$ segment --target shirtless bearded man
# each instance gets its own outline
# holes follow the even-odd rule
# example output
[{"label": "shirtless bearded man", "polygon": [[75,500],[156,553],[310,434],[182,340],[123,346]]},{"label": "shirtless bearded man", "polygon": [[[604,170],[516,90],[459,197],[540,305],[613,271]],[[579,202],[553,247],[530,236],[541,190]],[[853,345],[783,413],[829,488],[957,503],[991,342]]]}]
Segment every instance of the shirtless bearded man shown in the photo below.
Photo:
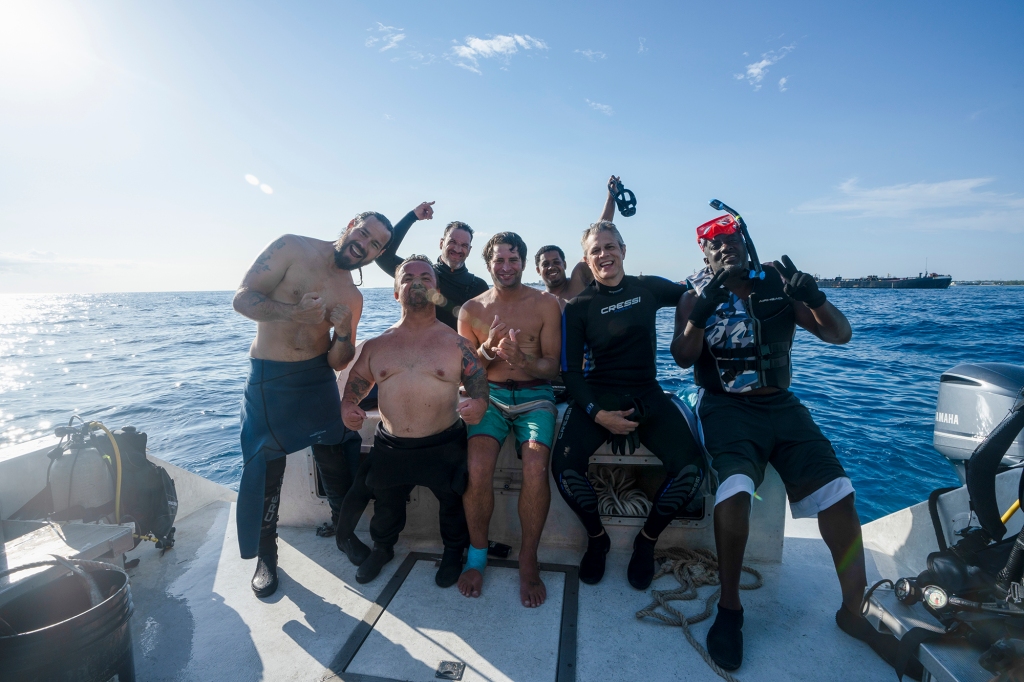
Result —
[{"label": "shirtless bearded man", "polygon": [[[461,497],[466,485],[466,426],[479,423],[487,407],[488,389],[486,375],[470,343],[436,318],[435,305],[437,282],[433,266],[425,256],[411,256],[396,269],[395,295],[402,305],[402,320],[379,336],[366,342],[349,376],[341,407],[346,427],[359,430],[367,414],[358,405],[376,382],[381,420],[375,432],[373,448],[344,501],[339,519],[338,534],[351,534],[372,493],[376,500],[370,531],[375,545],[363,562],[349,554],[359,568],[356,577],[361,584],[372,580],[394,555],[393,547],[406,521],[406,498],[415,485],[428,486],[440,503],[439,522],[445,552],[434,580],[443,588],[455,583],[461,570],[462,553],[469,541]],[[470,399],[459,403],[459,383],[463,384]]]},{"label": "shirtless bearded man", "polygon": [[246,383],[241,414],[241,444],[243,463],[236,515],[241,558],[259,558],[251,586],[258,597],[270,596],[277,588],[277,535],[278,505],[287,454],[312,446],[329,496],[338,500],[344,495],[337,477],[328,473],[344,468],[320,465],[332,452],[331,446],[341,443],[345,433],[340,414],[340,401],[333,370],[344,369],[354,356],[355,332],[362,309],[362,296],[353,283],[351,271],[374,260],[386,246],[392,230],[390,222],[380,213],[368,212],[356,215],[336,242],[285,234],[266,248],[247,272],[233,300],[234,310],[257,322],[257,333],[250,349],[250,371]]},{"label": "shirtless bearded man", "polygon": [[492,480],[500,447],[510,431],[514,432],[523,467],[523,482],[518,505],[523,537],[520,553],[520,595],[523,606],[536,607],[546,600],[546,590],[538,571],[537,548],[550,504],[550,491],[547,474],[557,412],[550,382],[558,374],[561,339],[560,309],[556,298],[521,284],[527,250],[521,238],[512,232],[495,234],[484,247],[484,257],[495,287],[467,302],[461,309],[458,327],[460,334],[474,343],[486,367],[491,401],[481,422],[469,428],[469,483],[464,499],[471,541],[466,569],[458,581],[461,594],[477,598],[481,593],[488,543],[487,532],[494,505]]}]

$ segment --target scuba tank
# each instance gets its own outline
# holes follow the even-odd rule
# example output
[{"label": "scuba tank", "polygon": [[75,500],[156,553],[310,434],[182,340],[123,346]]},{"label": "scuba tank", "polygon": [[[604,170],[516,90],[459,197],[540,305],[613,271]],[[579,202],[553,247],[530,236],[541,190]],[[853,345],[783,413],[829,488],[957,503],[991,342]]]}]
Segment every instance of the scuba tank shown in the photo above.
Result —
[{"label": "scuba tank", "polygon": [[82,519],[86,521],[104,520],[116,524],[131,522],[135,524],[134,541],[136,546],[143,540],[154,541],[159,549],[168,549],[174,545],[174,521],[178,506],[174,482],[163,468],[156,465],[146,457],[147,435],[130,425],[112,432],[99,422],[84,422],[78,427],[71,426],[74,417],[68,426],[55,428],[55,434],[62,439],[49,454],[51,461],[48,481],[53,507],[53,520]]},{"label": "scuba tank", "polygon": [[55,518],[61,519],[78,518],[88,521],[93,521],[109,515],[113,521],[114,503],[114,482],[110,476],[109,467],[98,449],[88,445],[83,438],[72,442],[67,452],[51,463],[49,480]]}]

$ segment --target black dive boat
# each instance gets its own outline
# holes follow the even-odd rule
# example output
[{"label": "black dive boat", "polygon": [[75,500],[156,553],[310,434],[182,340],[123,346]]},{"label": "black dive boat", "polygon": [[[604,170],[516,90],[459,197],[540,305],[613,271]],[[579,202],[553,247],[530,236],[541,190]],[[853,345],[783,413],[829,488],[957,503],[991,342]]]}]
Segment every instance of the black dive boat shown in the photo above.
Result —
[{"label": "black dive boat", "polygon": [[896,289],[945,289],[949,287],[952,281],[951,275],[942,275],[935,273],[921,273],[916,277],[897,278],[889,277],[883,278],[875,275],[871,275],[863,278],[846,279],[839,277],[824,279],[817,278],[818,288],[873,288]]}]

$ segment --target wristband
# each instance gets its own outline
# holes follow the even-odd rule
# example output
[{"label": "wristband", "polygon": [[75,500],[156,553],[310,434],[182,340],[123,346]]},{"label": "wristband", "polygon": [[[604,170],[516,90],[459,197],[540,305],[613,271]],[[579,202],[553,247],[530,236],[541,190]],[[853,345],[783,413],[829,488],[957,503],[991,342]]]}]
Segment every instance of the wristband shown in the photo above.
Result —
[{"label": "wristband", "polygon": [[478,350],[479,354],[484,358],[489,361],[495,360],[495,356],[488,355],[484,348],[484,344],[481,344]]}]

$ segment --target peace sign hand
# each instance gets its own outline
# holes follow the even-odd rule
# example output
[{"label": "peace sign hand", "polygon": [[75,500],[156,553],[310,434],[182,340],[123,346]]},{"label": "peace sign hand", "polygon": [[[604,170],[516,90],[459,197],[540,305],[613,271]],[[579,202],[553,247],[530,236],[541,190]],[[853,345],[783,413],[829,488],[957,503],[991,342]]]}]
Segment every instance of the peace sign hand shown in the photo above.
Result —
[{"label": "peace sign hand", "polygon": [[785,293],[795,300],[803,302],[812,309],[821,306],[826,300],[826,295],[819,289],[813,276],[798,270],[788,255],[782,255],[781,262],[775,261],[774,266],[779,271],[786,283],[784,287]]}]

